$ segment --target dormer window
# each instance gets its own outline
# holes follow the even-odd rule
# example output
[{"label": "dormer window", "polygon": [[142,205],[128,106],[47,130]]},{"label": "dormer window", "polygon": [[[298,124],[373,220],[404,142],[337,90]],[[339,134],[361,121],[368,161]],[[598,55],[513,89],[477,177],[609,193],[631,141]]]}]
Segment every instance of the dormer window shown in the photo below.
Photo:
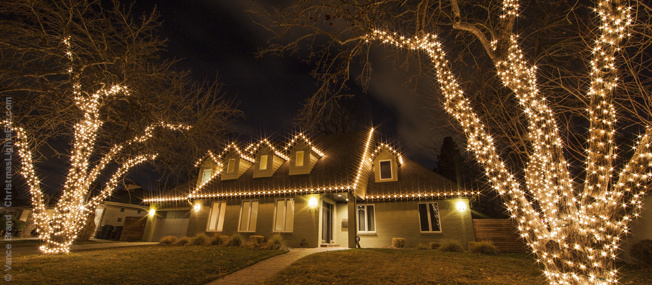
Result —
[{"label": "dormer window", "polygon": [[227,168],[227,172],[229,173],[233,173],[235,170],[235,159],[229,159]]},{"label": "dormer window", "polygon": [[380,179],[383,180],[388,179],[392,179],[392,161],[390,160],[379,161],[380,171]]},{"label": "dormer window", "polygon": [[259,166],[259,170],[265,170],[267,169],[268,159],[268,155],[261,155],[260,160]]},{"label": "dormer window", "polygon": [[298,151],[296,152],[295,161],[295,166],[300,167],[302,167],[304,164],[304,151]]},{"label": "dormer window", "polygon": [[207,182],[211,177],[212,171],[212,169],[204,169],[202,172],[201,184],[203,184]]}]

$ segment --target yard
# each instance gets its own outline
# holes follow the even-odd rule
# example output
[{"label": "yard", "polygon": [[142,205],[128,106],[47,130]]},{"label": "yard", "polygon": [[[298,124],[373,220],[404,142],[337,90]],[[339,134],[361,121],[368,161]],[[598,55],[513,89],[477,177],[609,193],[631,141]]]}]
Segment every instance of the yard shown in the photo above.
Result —
[{"label": "yard", "polygon": [[139,246],[134,247],[93,250],[74,252],[68,255],[50,256],[35,254],[21,256],[17,255],[12,258],[13,269],[4,273],[10,273],[14,283],[19,284],[203,284],[267,258],[283,253],[282,251],[211,246]]},{"label": "yard", "polygon": [[[539,268],[532,257],[524,253],[512,254],[484,255],[466,252],[442,252],[430,250],[363,249],[359,250],[335,251],[316,254],[304,258],[293,264],[270,279],[264,284],[526,284],[530,285],[541,284],[547,284]],[[621,269],[621,284],[647,284],[652,278],[652,271],[641,270],[628,266]]]}]

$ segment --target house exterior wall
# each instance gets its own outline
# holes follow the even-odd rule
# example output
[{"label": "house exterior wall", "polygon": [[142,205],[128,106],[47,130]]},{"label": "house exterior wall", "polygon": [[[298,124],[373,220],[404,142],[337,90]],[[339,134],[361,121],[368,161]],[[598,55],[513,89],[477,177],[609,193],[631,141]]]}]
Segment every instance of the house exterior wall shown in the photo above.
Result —
[{"label": "house exterior wall", "polygon": [[342,247],[349,247],[348,240],[349,223],[348,220],[348,203],[339,203],[335,205],[334,226],[334,231],[333,235],[336,243]]},{"label": "house exterior wall", "polygon": [[[315,197],[319,200],[319,195],[299,195],[280,197],[274,197],[253,199],[223,200],[203,200],[194,202],[202,205],[199,211],[191,211],[188,225],[187,236],[193,236],[199,233],[204,233],[226,235],[231,235],[238,233],[244,236],[247,241],[251,235],[261,235],[268,238],[278,232],[273,231],[274,223],[275,201],[279,198],[294,198],[294,223],[292,232],[280,232],[289,247],[301,247],[302,242],[304,247],[318,247],[319,207],[313,209],[309,207],[308,202],[311,197]],[[254,232],[238,232],[242,202],[249,200],[259,201],[256,227]],[[210,208],[213,201],[226,201],[226,207],[222,232],[206,232]]]},{"label": "house exterior wall", "polygon": [[[408,201],[360,203],[361,204],[373,204],[375,208],[376,233],[359,233],[361,247],[366,248],[374,247],[372,248],[390,247],[392,239],[396,237],[405,238],[407,247],[415,247],[420,243],[428,244],[430,242],[448,239],[456,240],[460,242],[466,247],[468,242],[475,240],[471,216],[467,199],[452,199],[450,200]],[[441,233],[421,233],[420,228],[418,208],[418,204],[425,202],[438,202],[441,227]],[[467,210],[462,212],[457,210],[455,204],[460,200],[466,203]]]},{"label": "house exterior wall", "polygon": [[652,211],[649,206],[652,205],[652,196],[644,196],[642,204],[645,206],[641,212],[638,218],[634,219],[629,225],[630,231],[627,236],[623,236],[623,242],[620,247],[621,251],[620,258],[629,263],[635,263],[630,254],[631,247],[636,243],[645,239],[652,239]]},{"label": "house exterior wall", "polygon": [[[126,217],[143,217],[147,214],[147,210],[139,208],[132,208],[120,206],[109,205],[105,205],[104,208],[103,216],[98,227],[106,225],[120,226],[124,226],[124,222]],[[124,209],[123,213],[120,209]]]}]

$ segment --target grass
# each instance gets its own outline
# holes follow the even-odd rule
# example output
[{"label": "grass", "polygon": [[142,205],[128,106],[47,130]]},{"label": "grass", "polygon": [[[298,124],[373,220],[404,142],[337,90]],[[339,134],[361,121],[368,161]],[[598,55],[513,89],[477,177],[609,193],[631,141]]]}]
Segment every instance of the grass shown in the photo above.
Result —
[{"label": "grass", "polygon": [[283,253],[283,251],[210,246],[160,246],[156,245],[95,250],[75,252],[67,255],[51,256],[36,254],[13,257],[13,267],[10,272],[16,284],[203,284],[267,258]]},{"label": "grass", "polygon": [[[445,252],[429,250],[403,249],[355,249],[357,250],[334,251],[310,255],[294,263],[265,282],[265,284],[526,284],[530,285],[548,284],[541,270],[532,257],[523,253],[506,253],[495,255],[483,255],[467,252]],[[621,277],[620,284],[647,284],[652,278],[652,272],[630,267],[620,267]]]},{"label": "grass", "polygon": [[[20,240],[4,240],[0,241],[0,248],[5,248],[7,244],[11,244],[12,247],[33,247],[35,248],[41,245],[41,241],[38,239],[22,239]],[[89,244],[108,243],[117,242],[115,241],[105,240],[101,240],[95,239],[97,240],[81,241],[76,241],[72,244],[78,245],[79,244]]]}]

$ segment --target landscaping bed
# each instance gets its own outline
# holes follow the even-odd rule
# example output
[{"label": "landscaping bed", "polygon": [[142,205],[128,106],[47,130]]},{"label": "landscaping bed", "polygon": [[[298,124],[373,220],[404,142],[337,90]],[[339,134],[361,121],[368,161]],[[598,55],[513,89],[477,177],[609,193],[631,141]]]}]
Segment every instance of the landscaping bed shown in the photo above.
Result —
[{"label": "landscaping bed", "polygon": [[13,256],[13,267],[9,273],[16,284],[203,284],[273,256],[281,254],[286,251],[253,248],[202,246],[161,246],[157,245],[93,250],[76,252],[65,255],[58,255],[52,256],[37,254],[22,256]]},{"label": "landscaping bed", "polygon": [[[468,252],[446,252],[431,250],[399,249],[357,249],[353,250],[326,252],[310,255],[296,262],[270,279],[264,284],[527,284],[548,284],[542,272],[532,256],[524,253],[508,253],[493,255],[485,255]],[[639,269],[633,266],[620,267],[621,277],[620,284],[644,284],[652,279],[652,271]]]}]

